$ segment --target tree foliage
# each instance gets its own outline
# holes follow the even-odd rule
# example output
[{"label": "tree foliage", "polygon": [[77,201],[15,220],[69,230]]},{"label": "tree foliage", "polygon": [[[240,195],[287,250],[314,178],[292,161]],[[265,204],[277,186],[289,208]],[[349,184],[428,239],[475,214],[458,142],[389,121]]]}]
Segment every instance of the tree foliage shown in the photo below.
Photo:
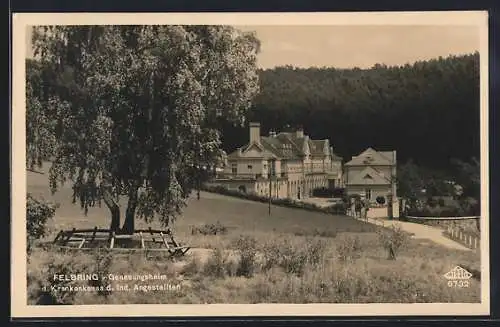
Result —
[{"label": "tree foliage", "polygon": [[471,160],[467,161],[456,159],[451,160],[457,171],[456,175],[457,177],[457,182],[462,188],[462,197],[471,197],[476,199],[480,199],[480,163],[477,158],[473,157]]},{"label": "tree foliage", "polygon": [[[259,88],[256,67],[256,57],[260,44],[253,34],[241,32],[226,26],[169,26],[47,26],[34,28],[33,44],[35,56],[39,58],[39,65],[50,71],[45,78],[36,78],[36,72],[29,83],[28,119],[36,129],[28,139],[30,162],[36,162],[50,150],[52,161],[50,172],[50,186],[54,193],[63,182],[71,181],[85,211],[93,204],[96,195],[100,194],[112,215],[111,229],[118,230],[120,221],[119,197],[127,198],[127,206],[122,231],[129,233],[133,231],[136,214],[147,220],[158,216],[165,225],[179,214],[195,184],[195,173],[201,164],[211,164],[219,154],[221,142],[219,128],[222,123],[241,125],[252,100]],[[39,140],[45,127],[57,141],[48,145]],[[46,93],[39,95],[32,90],[44,89]]]}]

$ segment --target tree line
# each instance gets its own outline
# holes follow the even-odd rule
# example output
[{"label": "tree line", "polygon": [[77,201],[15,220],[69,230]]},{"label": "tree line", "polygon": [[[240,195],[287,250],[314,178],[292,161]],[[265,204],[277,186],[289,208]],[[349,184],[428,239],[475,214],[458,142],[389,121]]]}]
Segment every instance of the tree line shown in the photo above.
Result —
[{"label": "tree line", "polygon": [[[260,91],[247,115],[247,121],[260,121],[264,133],[271,129],[280,130],[301,125],[312,138],[329,138],[337,154],[348,160],[370,146],[380,150],[397,150],[398,162],[405,162],[411,159],[417,164],[434,169],[446,170],[452,167],[450,158],[468,161],[473,157],[478,158],[480,153],[479,124],[480,103],[479,98],[479,53],[465,55],[443,57],[401,66],[389,66],[378,64],[369,69],[301,68],[286,66],[259,71]],[[247,129],[227,125],[223,132],[225,151],[231,151],[248,141]]]}]

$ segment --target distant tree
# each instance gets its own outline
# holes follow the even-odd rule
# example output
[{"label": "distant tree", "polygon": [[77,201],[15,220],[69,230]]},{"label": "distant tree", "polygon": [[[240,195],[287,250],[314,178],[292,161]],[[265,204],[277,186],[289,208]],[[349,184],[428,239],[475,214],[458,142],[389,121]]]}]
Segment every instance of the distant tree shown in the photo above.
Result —
[{"label": "distant tree", "polygon": [[[196,182],[196,173],[202,165],[212,163],[220,150],[220,134],[218,130],[223,121],[240,126],[244,121],[245,114],[258,90],[258,76],[256,72],[256,56],[259,50],[259,43],[253,33],[244,33],[226,26],[64,26],[36,28],[33,39],[34,51],[42,66],[54,67],[55,79],[32,79],[28,84],[28,119],[34,133],[28,137],[31,164],[50,152],[53,158],[50,173],[50,187],[54,193],[63,182],[71,181],[86,211],[92,204],[92,196],[98,189],[111,214],[111,230],[124,233],[133,233],[136,215],[148,220],[158,217],[165,226],[179,214]],[[46,100],[34,97],[32,91],[51,84]],[[120,229],[120,209],[117,202],[123,196],[127,203],[124,222]],[[57,142],[48,144],[42,138],[44,129],[49,129]]]},{"label": "distant tree", "polygon": [[400,196],[407,199],[412,203],[418,199],[422,195],[422,191],[425,189],[425,179],[420,168],[410,159],[405,163],[398,166],[397,179],[397,184],[398,192]]},{"label": "distant tree", "polygon": [[477,158],[473,158],[468,162],[457,159],[452,159],[451,162],[455,167],[457,171],[457,176],[456,180],[458,184],[462,187],[462,196],[465,197],[469,196],[479,200],[480,196],[480,163]]}]

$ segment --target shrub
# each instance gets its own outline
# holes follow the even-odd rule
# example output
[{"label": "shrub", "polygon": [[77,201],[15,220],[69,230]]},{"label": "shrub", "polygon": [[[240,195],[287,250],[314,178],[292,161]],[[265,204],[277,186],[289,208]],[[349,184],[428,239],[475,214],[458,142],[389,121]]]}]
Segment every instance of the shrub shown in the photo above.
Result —
[{"label": "shrub", "polygon": [[326,242],[322,240],[312,239],[311,239],[307,241],[306,250],[307,263],[313,265],[313,266],[317,265],[322,262],[323,257],[326,250]]},{"label": "shrub", "polygon": [[287,273],[297,274],[301,275],[307,262],[306,253],[296,250],[289,241],[285,240],[281,241],[267,243],[263,248],[263,254],[264,258],[263,269],[268,270],[274,267],[280,267]]},{"label": "shrub", "polygon": [[384,249],[388,252],[388,259],[392,260],[396,260],[396,257],[399,252],[399,250],[407,246],[409,242],[409,234],[401,229],[401,227],[392,225],[390,229],[379,229],[377,232],[379,237],[379,241]]},{"label": "shrub", "polygon": [[204,266],[204,275],[219,278],[224,278],[227,272],[228,257],[222,248],[217,248],[212,251],[212,255],[208,259]]},{"label": "shrub", "polygon": [[376,198],[376,202],[381,205],[385,204],[386,200],[385,202],[385,197],[383,196],[379,196]]},{"label": "shrub", "polygon": [[263,270],[269,270],[279,266],[285,273],[300,276],[304,274],[305,270],[308,265],[313,267],[323,262],[324,254],[326,250],[326,242],[318,239],[309,238],[303,246],[294,245],[287,240],[275,241],[265,244],[262,250],[263,254]]},{"label": "shrub", "polygon": [[192,235],[199,234],[197,233],[204,235],[209,235],[226,234],[227,232],[227,228],[218,221],[214,224],[207,224],[197,227],[192,227]]},{"label": "shrub", "polygon": [[[292,199],[284,198],[283,199],[277,198],[271,198],[271,204],[287,207],[307,210],[311,211],[327,213],[328,214],[345,215],[347,211],[347,205],[344,203],[337,203],[329,207],[325,208],[312,203],[296,201]],[[215,186],[210,186],[204,185],[203,189],[208,192],[211,192],[229,196],[232,196],[248,200],[266,203],[269,201],[269,198],[265,196],[261,196],[253,193],[243,193],[239,191],[235,190],[230,190],[224,187],[219,185]],[[360,198],[360,195],[354,195],[355,198]]]},{"label": "shrub", "polygon": [[27,250],[30,254],[34,241],[44,237],[48,234],[49,230],[48,231],[47,225],[48,221],[52,219],[55,215],[56,210],[57,206],[51,203],[40,200],[35,199],[32,195],[28,193],[27,196],[26,212],[27,236]]},{"label": "shrub", "polygon": [[341,198],[345,197],[345,188],[335,188],[331,190],[332,194],[332,197],[337,198]]},{"label": "shrub", "polygon": [[257,241],[252,237],[248,236],[244,236],[239,238],[236,242],[236,247],[238,251],[240,256],[240,260],[237,268],[236,275],[241,276],[249,277],[253,276],[256,266],[257,245]]},{"label": "shrub", "polygon": [[293,274],[300,276],[303,274],[307,263],[307,252],[303,250],[295,248],[292,244],[286,242],[279,248],[279,266],[283,268],[286,273]]},{"label": "shrub", "polygon": [[333,190],[326,187],[321,187],[313,189],[312,194],[315,197],[333,197]]},{"label": "shrub", "polygon": [[340,240],[336,247],[337,252],[339,260],[344,261],[349,261],[354,260],[360,257],[360,255],[362,248],[361,243],[359,237],[355,236],[347,236]]}]

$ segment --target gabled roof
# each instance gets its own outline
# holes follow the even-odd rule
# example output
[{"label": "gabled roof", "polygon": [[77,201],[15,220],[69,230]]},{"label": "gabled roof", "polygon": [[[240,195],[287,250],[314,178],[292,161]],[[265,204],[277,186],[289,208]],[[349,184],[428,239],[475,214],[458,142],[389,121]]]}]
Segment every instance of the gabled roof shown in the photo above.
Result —
[{"label": "gabled roof", "polygon": [[[309,154],[314,157],[319,156],[324,156],[326,151],[330,152],[329,143],[328,139],[320,140],[312,140],[307,137],[297,137],[296,133],[292,132],[281,132],[274,136],[260,136],[260,142],[257,142],[253,145],[251,144],[241,147],[235,151],[228,155],[228,159],[245,158],[245,152],[253,146],[258,147],[262,153],[259,157],[266,158],[272,157],[293,160],[301,160],[305,155],[304,150],[309,150]],[[340,161],[343,159],[332,152],[332,160]]]},{"label": "gabled roof", "polygon": [[368,148],[360,154],[352,158],[352,160],[346,163],[346,166],[354,166],[377,165],[387,165],[389,166],[395,164],[395,160],[393,152],[391,151],[378,152],[372,148]]},{"label": "gabled roof", "polygon": [[[277,158],[277,155],[268,150],[264,145],[256,142],[248,144],[237,149],[231,153],[227,157],[228,159],[251,158],[260,159],[260,158],[264,159]],[[250,150],[255,149],[255,152]]]},{"label": "gabled roof", "polygon": [[375,169],[371,167],[366,167],[366,168],[347,181],[347,185],[385,185],[390,184],[390,176],[383,176],[383,174]]}]

